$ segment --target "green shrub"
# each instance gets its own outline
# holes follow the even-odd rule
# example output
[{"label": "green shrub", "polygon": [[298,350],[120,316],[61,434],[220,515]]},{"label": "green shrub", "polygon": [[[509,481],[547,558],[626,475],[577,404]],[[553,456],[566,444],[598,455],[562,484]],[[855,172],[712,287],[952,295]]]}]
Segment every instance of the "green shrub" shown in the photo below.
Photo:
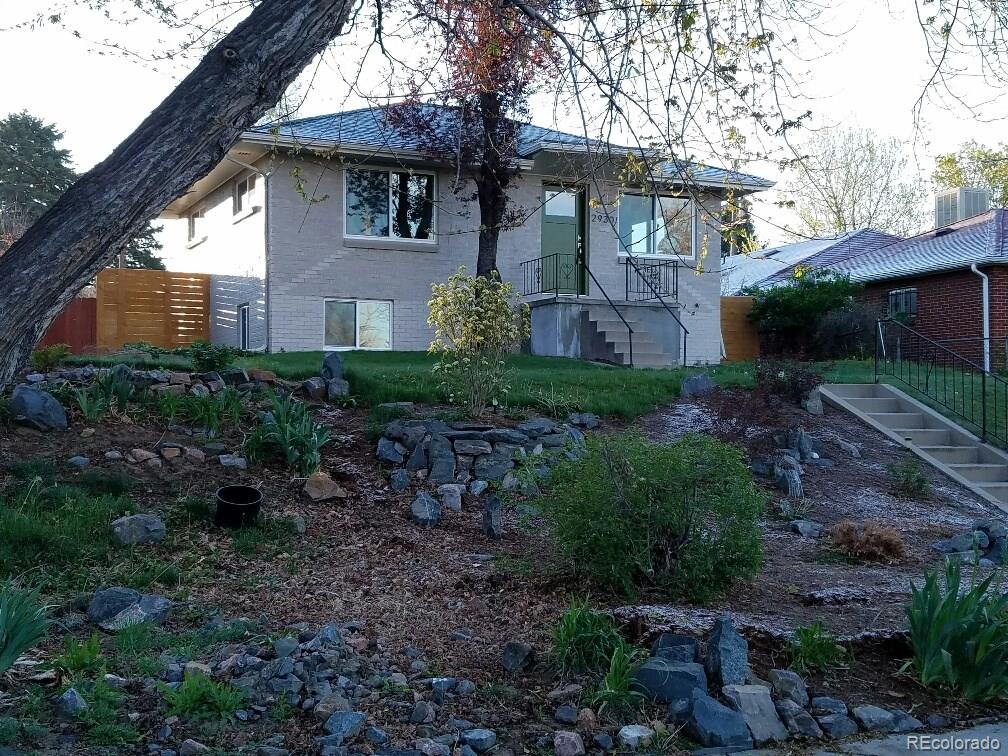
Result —
[{"label": "green shrub", "polygon": [[740,450],[707,436],[689,435],[673,444],[652,444],[637,433],[589,439],[586,457],[578,461],[562,460],[550,476],[541,506],[560,549],[573,566],[601,583],[633,594],[641,587],[656,587],[672,595],[702,602],[720,595],[737,580],[754,576],[762,563],[761,533],[757,519],[766,499],[754,482]]},{"label": "green shrub", "polygon": [[186,675],[182,683],[175,690],[164,688],[163,694],[170,714],[191,720],[212,719],[224,719],[231,716],[245,703],[246,697],[244,692],[226,683],[215,681],[201,674]]},{"label": "green shrub", "polygon": [[587,603],[575,601],[556,623],[553,630],[553,640],[552,661],[562,674],[590,672],[600,672],[608,665],[614,651],[627,644],[610,615],[592,610]]},{"label": "green shrub", "polygon": [[451,403],[464,404],[472,415],[479,416],[490,406],[502,404],[510,388],[509,375],[505,358],[519,346],[529,333],[529,307],[518,300],[510,283],[503,282],[496,273],[491,277],[471,276],[461,267],[445,284],[433,283],[428,323],[436,331],[429,350],[440,357],[434,371]]},{"label": "green shrub", "polygon": [[102,657],[99,638],[97,634],[92,634],[88,640],[80,642],[68,634],[64,638],[63,649],[62,653],[52,659],[53,666],[66,672],[94,672],[104,668],[104,661]]},{"label": "green shrub", "polygon": [[797,627],[788,645],[788,655],[790,666],[798,672],[807,672],[813,670],[826,670],[842,666],[847,658],[847,651],[823,625],[821,621],[817,621],[811,625]]},{"label": "green shrub", "polygon": [[278,456],[284,459],[287,465],[306,477],[317,471],[321,463],[321,449],[330,439],[329,431],[325,426],[315,423],[306,405],[289,395],[271,395],[273,421],[261,423],[245,443],[246,456],[254,460],[269,456]]},{"label": "green shrub", "polygon": [[217,393],[204,396],[190,395],[179,396],[181,400],[176,404],[170,402],[163,406],[170,410],[172,419],[177,415],[195,427],[205,429],[209,437],[215,436],[222,430],[238,427],[240,423],[243,409],[243,399],[241,393],[235,389],[229,387]]},{"label": "green shrub", "polygon": [[809,271],[799,268],[786,284],[767,288],[752,287],[743,292],[753,297],[753,306],[749,316],[763,337],[765,346],[772,351],[816,354],[818,350],[813,338],[825,313],[851,306],[855,296],[863,289],[860,285],[851,282],[848,277],[828,271]]},{"label": "green shrub", "polygon": [[6,672],[21,654],[39,642],[44,638],[50,623],[46,609],[39,600],[37,591],[26,590],[10,583],[6,583],[0,589],[0,675]]},{"label": "green shrub", "polygon": [[234,364],[241,351],[235,348],[224,345],[214,345],[204,340],[197,340],[188,347],[176,351],[176,353],[188,358],[192,364],[194,372],[201,373],[222,371]]},{"label": "green shrub", "polygon": [[71,353],[70,345],[63,343],[46,346],[35,350],[29,359],[31,366],[40,373],[47,373],[51,371],[69,357]]},{"label": "green shrub", "polygon": [[946,565],[943,586],[937,571],[926,571],[922,586],[911,584],[911,601],[907,610],[911,645],[914,653],[913,666],[923,685],[947,688],[970,700],[987,701],[1000,698],[1008,693],[1008,596],[993,584],[996,573],[979,582],[974,581],[968,590],[961,593],[961,569],[957,562],[949,560]]},{"label": "green shrub", "polygon": [[914,456],[910,455],[899,463],[887,465],[887,470],[894,488],[898,493],[906,497],[915,499],[923,497],[930,491],[930,482],[919,460]]},{"label": "green shrub", "polygon": [[817,357],[821,359],[868,359],[874,356],[876,339],[876,327],[878,312],[858,302],[854,302],[845,307],[829,311],[822,316],[815,332],[814,341]]},{"label": "green shrub", "polygon": [[641,650],[625,645],[614,648],[609,661],[608,670],[598,685],[589,696],[590,704],[599,716],[607,716],[612,719],[623,719],[640,710],[644,698],[643,694],[632,687],[634,675],[640,665],[640,659],[643,655]]},{"label": "green shrub", "polygon": [[92,388],[109,409],[114,408],[120,412],[124,412],[127,408],[129,402],[135,396],[135,387],[129,377],[111,370],[109,370],[97,377],[92,385]]}]

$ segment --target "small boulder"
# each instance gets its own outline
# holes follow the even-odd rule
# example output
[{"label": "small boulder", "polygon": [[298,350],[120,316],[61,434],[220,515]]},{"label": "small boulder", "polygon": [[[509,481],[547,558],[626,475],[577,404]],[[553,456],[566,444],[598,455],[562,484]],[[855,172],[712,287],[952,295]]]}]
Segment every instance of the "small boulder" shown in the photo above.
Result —
[{"label": "small boulder", "polygon": [[585,747],[582,739],[579,733],[568,731],[559,731],[554,734],[553,744],[555,756],[584,756],[585,752]]},{"label": "small boulder", "polygon": [[519,674],[529,669],[535,662],[535,649],[530,645],[521,641],[515,640],[511,640],[505,644],[502,654],[502,663],[506,671],[513,674]]},{"label": "small boulder", "polygon": [[566,421],[575,426],[586,429],[591,430],[598,428],[600,424],[599,417],[593,413],[584,412],[580,413],[570,413]]},{"label": "small boulder", "polygon": [[455,512],[461,511],[462,507],[462,495],[465,490],[465,486],[461,484],[444,484],[438,487],[437,492],[441,498],[441,502],[444,507]]},{"label": "small boulder", "polygon": [[632,687],[650,699],[658,702],[667,703],[683,699],[690,699],[695,689],[707,693],[708,683],[703,666],[697,663],[681,662],[673,662],[663,658],[654,657],[648,660],[635,672]]},{"label": "small boulder", "polygon": [[680,396],[684,398],[703,396],[714,390],[715,384],[707,372],[702,372],[683,379],[680,385]]},{"label": "small boulder", "polygon": [[81,468],[88,466],[90,463],[90,458],[86,456],[80,455],[76,455],[67,459],[67,463],[74,467]]},{"label": "small boulder", "polygon": [[416,496],[411,505],[411,514],[414,522],[421,526],[428,527],[435,526],[440,522],[441,516],[441,507],[440,503],[425,491],[421,491]]},{"label": "small boulder", "polygon": [[646,748],[651,745],[656,732],[652,728],[642,725],[631,724],[623,727],[618,731],[617,738],[620,744],[626,749],[630,751],[635,751],[641,748]]},{"label": "small boulder", "polygon": [[391,473],[390,478],[390,486],[393,491],[400,491],[408,489],[411,485],[411,481],[409,473],[406,469],[398,468]]},{"label": "small boulder", "polygon": [[326,396],[328,401],[332,402],[342,397],[348,396],[350,392],[350,387],[348,382],[343,379],[331,379],[326,382]]},{"label": "small boulder", "polygon": [[652,643],[651,656],[660,657],[675,662],[697,662],[699,653],[698,643],[696,639],[690,636],[670,633],[663,633]]},{"label": "small boulder", "polygon": [[88,617],[104,629],[111,632],[118,631],[129,625],[159,621],[171,610],[172,602],[163,597],[152,594],[142,594],[135,590],[124,587],[113,587],[96,591],[87,609]]},{"label": "small boulder", "polygon": [[814,719],[806,710],[790,699],[781,699],[776,702],[776,711],[792,736],[802,738],[821,738],[823,734],[821,729]]},{"label": "small boulder", "polygon": [[321,376],[325,381],[340,379],[344,378],[343,365],[341,355],[337,352],[330,352],[325,355],[321,369]]},{"label": "small boulder", "polygon": [[860,727],[866,732],[893,732],[895,727],[895,716],[890,712],[875,705],[861,705],[853,708],[852,715]]},{"label": "small boulder", "polygon": [[405,456],[407,449],[399,443],[383,436],[378,440],[376,452],[376,457],[379,461],[388,462],[393,464],[400,465],[405,461]]},{"label": "small boulder", "polygon": [[338,745],[347,740],[352,739],[359,734],[366,719],[366,714],[362,712],[338,712],[332,714],[324,724],[324,730],[340,742],[334,744]]},{"label": "small boulder", "polygon": [[894,715],[893,732],[900,733],[907,733],[916,731],[922,729],[924,726],[922,722],[908,713],[898,709],[893,709],[891,713]]},{"label": "small boulder", "polygon": [[166,527],[161,518],[150,514],[137,514],[121,517],[112,521],[111,526],[114,540],[121,545],[136,545],[160,542],[166,537]]},{"label": "small boulder", "polygon": [[815,521],[798,519],[789,522],[789,529],[793,532],[805,538],[817,539],[822,535],[823,525]]},{"label": "small boulder", "polygon": [[491,493],[484,498],[484,508],[482,520],[482,531],[485,536],[495,539],[499,539],[503,537],[503,520],[502,505],[499,497],[495,494]]},{"label": "small boulder", "polygon": [[805,707],[809,705],[809,698],[806,685],[800,676],[792,670],[774,669],[768,673],[768,679],[772,686],[776,696],[783,699],[790,699],[800,706]]},{"label": "small boulder", "polygon": [[348,494],[339,484],[332,480],[330,475],[322,471],[318,471],[308,477],[304,485],[303,490],[304,494],[313,501],[320,502],[347,498]]},{"label": "small boulder", "polygon": [[690,703],[690,710],[686,720],[686,729],[692,738],[705,747],[732,748],[752,748],[752,738],[742,715],[717,701],[699,689],[694,691]]},{"label": "small boulder", "polygon": [[327,383],[321,378],[313,377],[304,381],[301,385],[301,390],[307,398],[318,401],[320,401],[327,395]]},{"label": "small boulder", "polygon": [[859,732],[857,723],[845,714],[834,713],[830,713],[816,716],[816,721],[829,739],[843,739],[855,735]]},{"label": "small boulder", "polygon": [[556,722],[567,725],[573,725],[577,723],[578,719],[578,708],[572,704],[563,704],[555,709],[554,718]]},{"label": "small boulder", "polygon": [[493,730],[482,728],[473,728],[464,731],[461,736],[464,743],[478,753],[482,753],[493,749],[496,744],[497,739],[496,734]]},{"label": "small boulder", "polygon": [[218,456],[218,460],[222,466],[237,469],[247,469],[247,459],[241,456],[234,454],[222,454]]},{"label": "small boulder", "polygon": [[773,742],[782,742],[789,737],[788,731],[778,715],[768,689],[761,685],[740,685],[735,684],[725,686],[722,692],[730,706],[742,715],[756,745],[761,746]]},{"label": "small boulder", "polygon": [[61,716],[74,718],[78,717],[90,708],[88,704],[76,689],[71,687],[56,699],[56,707],[57,711]]},{"label": "small boulder", "polygon": [[55,430],[65,430],[68,426],[66,414],[62,405],[52,394],[24,384],[20,384],[15,387],[8,403],[8,408],[15,423],[44,432]]},{"label": "small boulder", "polygon": [[746,640],[739,634],[730,618],[722,617],[717,620],[709,639],[706,663],[706,671],[712,685],[719,687],[735,684],[744,684],[748,673],[748,646]]}]

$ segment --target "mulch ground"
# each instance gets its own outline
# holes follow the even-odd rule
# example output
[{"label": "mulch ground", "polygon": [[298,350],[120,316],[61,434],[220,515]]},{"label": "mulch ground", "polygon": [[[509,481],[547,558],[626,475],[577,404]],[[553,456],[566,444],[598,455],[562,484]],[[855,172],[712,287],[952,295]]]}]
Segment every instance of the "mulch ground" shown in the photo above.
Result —
[{"label": "mulch ground", "polygon": [[[192,444],[192,439],[150,421],[127,423],[115,419],[94,425],[95,434],[83,438],[79,421],[68,432],[44,435],[0,426],[0,466],[37,455],[54,459],[67,478],[74,474],[64,461],[77,453],[91,457],[93,466],[126,471],[139,482],[131,495],[145,511],[159,513],[178,524],[181,497],[212,498],[218,486],[237,482],[261,487],[264,493],[264,515],[276,518],[303,517],[308,529],[245,557],[235,551],[231,534],[200,520],[178,528],[166,545],[150,547],[161,560],[177,561],[199,579],[181,578],[186,596],[170,627],[181,629],[195,617],[260,618],[267,633],[295,624],[363,620],[365,634],[408,666],[407,645],[423,650],[430,672],[469,678],[481,686],[511,685],[522,691],[517,697],[480,695],[461,714],[504,730],[526,730],[529,738],[552,729],[551,708],[544,714],[543,697],[557,682],[543,674],[508,680],[500,666],[500,647],[515,637],[547,650],[551,626],[575,596],[591,595],[593,605],[615,610],[635,639],[644,642],[666,629],[706,634],[718,614],[730,613],[751,639],[756,674],[784,664],[785,637],[793,628],[819,620],[842,638],[870,637],[852,641],[853,660],[847,668],[809,679],[815,694],[902,708],[921,718],[935,711],[958,721],[1005,712],[1004,707],[962,705],[925,690],[898,671],[908,653],[890,634],[903,628],[910,581],[941,562],[929,545],[985,517],[1004,517],[965,489],[927,468],[933,491],[924,501],[908,501],[893,493],[885,465],[900,461],[908,453],[836,409],[816,418],[794,408],[782,408],[774,419],[782,428],[797,423],[822,442],[834,468],[809,468],[803,480],[812,508],[808,516],[828,526],[842,520],[875,520],[898,529],[908,554],[895,564],[853,564],[836,559],[825,544],[790,533],[784,520],[769,516],[765,523],[765,565],[757,579],[740,585],[712,607],[671,605],[646,596],[637,604],[598,590],[558,568],[550,538],[506,510],[506,537],[494,542],[481,534],[481,505],[467,499],[460,513],[446,512],[442,528],[421,531],[409,518],[410,492],[393,493],[366,437],[364,411],[326,408],[318,414],[335,439],[324,451],[322,467],[349,492],[346,499],[316,504],[300,494],[301,482],[279,465],[254,465],[245,471],[222,467],[218,462],[168,464],[157,470],[104,459],[106,450],[154,449],[161,440]],[[732,407],[740,408],[728,432],[746,446],[761,443],[761,429],[746,426],[748,392],[719,392],[717,397],[678,403],[635,424],[654,440],[670,440],[689,430],[725,429]],[[294,722],[289,740],[307,746],[316,725]],[[835,443],[839,439],[858,443],[862,458],[854,459]],[[454,630],[471,630],[471,640],[452,640]],[[237,451],[243,438],[236,435],[222,439]],[[812,596],[833,592],[826,606]]]}]

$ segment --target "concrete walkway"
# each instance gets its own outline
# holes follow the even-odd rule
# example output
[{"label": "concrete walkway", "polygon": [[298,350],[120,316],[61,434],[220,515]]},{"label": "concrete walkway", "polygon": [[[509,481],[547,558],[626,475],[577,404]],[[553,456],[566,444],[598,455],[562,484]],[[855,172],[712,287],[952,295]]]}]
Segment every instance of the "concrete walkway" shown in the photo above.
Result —
[{"label": "concrete walkway", "polygon": [[974,754],[1008,754],[1008,722],[977,726],[971,729],[941,733],[921,733],[894,735],[879,740],[854,742],[840,745],[834,750],[817,752],[816,756],[840,756],[844,754],[858,754],[862,756],[902,756],[908,754],[927,754],[931,756],[970,756]]}]

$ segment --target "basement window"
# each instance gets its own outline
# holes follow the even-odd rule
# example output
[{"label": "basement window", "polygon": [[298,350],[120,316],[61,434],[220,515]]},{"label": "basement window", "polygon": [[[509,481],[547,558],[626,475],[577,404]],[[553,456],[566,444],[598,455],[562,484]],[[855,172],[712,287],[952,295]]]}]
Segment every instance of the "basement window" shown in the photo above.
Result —
[{"label": "basement window", "polygon": [[326,299],[324,305],[324,350],[359,349],[386,350],[391,348],[392,301],[364,300]]},{"label": "basement window", "polygon": [[917,288],[903,288],[888,291],[888,310],[890,315],[899,315],[907,317],[912,317],[917,315]]}]

